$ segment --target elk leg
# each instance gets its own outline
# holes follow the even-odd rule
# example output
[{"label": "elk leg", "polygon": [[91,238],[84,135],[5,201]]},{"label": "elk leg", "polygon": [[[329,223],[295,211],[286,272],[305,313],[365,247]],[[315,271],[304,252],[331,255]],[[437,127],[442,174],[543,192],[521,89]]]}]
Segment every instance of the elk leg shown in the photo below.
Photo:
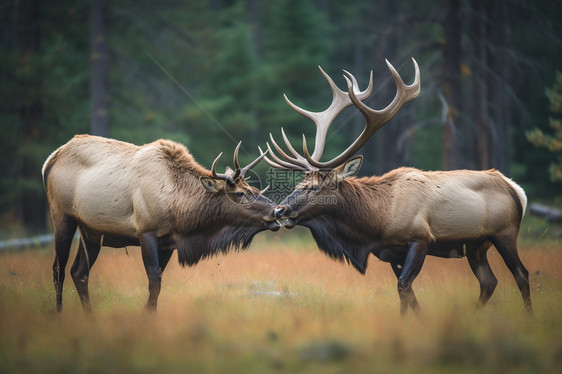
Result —
[{"label": "elk leg", "polygon": [[[408,299],[411,303],[405,307],[407,308],[408,306],[413,310],[419,310],[419,305],[417,301],[417,299],[413,290],[411,286],[406,290],[404,291],[408,293]],[[391,263],[392,270],[393,270],[395,274],[398,280],[400,276],[402,271],[403,265],[403,263]]]},{"label": "elk leg", "polygon": [[92,310],[90,303],[88,287],[89,273],[99,254],[101,246],[100,242],[87,241],[82,234],[80,240],[80,241],[76,257],[71,269],[71,274],[82,304],[84,311],[91,312]]},{"label": "elk leg", "polygon": [[485,244],[475,252],[470,252],[467,256],[468,262],[480,285],[480,295],[478,305],[478,307],[484,306],[492,295],[496,287],[498,282],[487,260],[487,251],[489,248],[489,244]]},{"label": "elk leg", "polygon": [[[420,271],[428,251],[428,244],[424,242],[415,242],[410,245],[403,268],[398,279],[398,291],[401,302],[401,314],[405,315],[407,311],[407,307],[417,305],[416,301],[412,299],[413,293],[411,286],[414,280]],[[419,308],[413,309],[414,311],[418,312]]]},{"label": "elk leg", "polygon": [[502,257],[505,263],[514,277],[522,296],[526,310],[530,313],[532,313],[532,306],[530,294],[529,279],[529,275],[528,271],[524,266],[521,261],[518,254],[516,240],[516,235],[508,233],[502,236],[495,236],[490,239]]},{"label": "elk leg", "polygon": [[57,220],[53,215],[55,244],[55,257],[53,265],[53,277],[56,296],[56,304],[58,313],[62,311],[62,303],[63,287],[65,276],[65,270],[69,255],[73,237],[77,227],[77,223],[73,218],[65,216]]},{"label": "elk leg", "polygon": [[159,263],[158,240],[157,236],[154,233],[148,232],[139,235],[142,257],[149,282],[149,297],[144,310],[151,312],[156,312],[157,301],[161,287],[161,275]]}]

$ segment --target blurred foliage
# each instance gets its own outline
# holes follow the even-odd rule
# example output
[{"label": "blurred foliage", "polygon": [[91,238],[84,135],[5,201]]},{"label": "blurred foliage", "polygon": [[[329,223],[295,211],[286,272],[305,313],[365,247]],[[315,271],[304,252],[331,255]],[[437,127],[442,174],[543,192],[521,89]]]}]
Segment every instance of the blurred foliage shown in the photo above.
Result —
[{"label": "blurred foliage", "polygon": [[555,160],[550,163],[549,169],[551,180],[556,181],[562,181],[562,124],[560,116],[562,115],[562,73],[557,72],[556,81],[553,87],[545,90],[550,103],[550,110],[553,115],[557,115],[557,117],[549,118],[549,124],[553,131],[552,136],[539,129],[533,129],[527,133],[527,137],[531,143],[537,146],[546,148],[554,154]]},{"label": "blurred foliage", "polygon": [[[327,84],[317,69],[318,64],[342,87],[341,69],[350,70],[364,87],[370,69],[375,71],[375,94],[368,104],[375,108],[384,107],[391,99],[395,86],[384,63],[386,56],[409,83],[413,77],[409,57],[415,57],[421,67],[422,95],[406,107],[409,122],[398,142],[409,149],[409,165],[430,169],[440,169],[442,165],[441,137],[443,108],[440,102],[444,78],[442,48],[445,43],[442,24],[447,0],[423,2],[408,0],[360,0],[355,2],[279,0],[211,0],[180,2],[174,0],[152,1],[115,0],[106,2],[106,28],[109,51],[108,97],[112,137],[141,144],[163,137],[183,142],[202,165],[208,167],[219,152],[230,153],[241,138],[244,142],[240,154],[243,163],[258,155],[257,146],[264,146],[270,132],[279,140],[282,125],[297,150],[302,146],[301,133],[313,138],[314,125],[286,106],[282,93],[304,109],[321,110],[329,105],[331,97]],[[43,196],[40,169],[46,157],[75,134],[89,132],[89,0],[37,2],[39,46],[22,60],[20,35],[27,27],[18,17],[21,1],[7,0],[0,7],[0,130],[0,216],[22,220],[25,193],[30,191]],[[562,53],[561,28],[558,17],[562,10],[560,2],[533,2],[529,0],[502,0],[496,3],[504,16],[509,40],[486,43],[489,53],[512,57],[504,61],[509,79],[502,87],[501,95],[508,98],[511,115],[508,136],[503,140],[509,148],[510,174],[533,196],[551,196],[559,194],[559,187],[549,181],[545,165],[551,161],[552,154],[529,144],[524,134],[533,128],[545,131],[548,126],[548,104],[543,92],[551,83]],[[324,158],[328,158],[345,149],[361,129],[361,118],[356,125],[351,115],[344,112],[331,128]],[[469,23],[473,1],[461,1],[462,37],[462,85],[473,87],[471,37]],[[40,103],[40,117],[30,126],[25,126],[20,109],[34,100]],[[365,146],[365,170],[378,162],[374,141]],[[261,164],[255,170],[264,178],[268,166]],[[219,167],[225,167],[230,157],[223,157]],[[495,98],[489,97],[491,107]]]}]

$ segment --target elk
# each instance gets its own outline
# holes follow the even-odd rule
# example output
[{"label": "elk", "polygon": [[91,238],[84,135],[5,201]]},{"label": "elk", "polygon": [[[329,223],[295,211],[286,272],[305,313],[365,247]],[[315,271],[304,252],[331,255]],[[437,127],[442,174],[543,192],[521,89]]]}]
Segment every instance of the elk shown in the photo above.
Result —
[{"label": "elk", "polygon": [[223,175],[215,171],[221,152],[214,161],[210,171],[199,165],[184,146],[175,142],[161,139],[142,146],[95,136],[77,135],[50,155],[44,163],[42,174],[54,227],[55,253],[53,272],[57,311],[62,311],[63,283],[72,240],[77,227],[81,235],[78,250],[70,272],[85,312],[91,311],[88,288],[89,273],[99,254],[101,246],[115,247],[140,246],[143,262],[149,282],[149,296],[144,310],[155,311],[161,286],[161,276],[174,250],[178,250],[178,259],[181,265],[193,265],[203,258],[222,252],[248,247],[254,235],[265,230],[277,231],[281,226],[272,214],[275,204],[245,181],[245,174],[264,157],[265,152],[245,167],[241,168],[238,159],[239,143],[234,152],[234,170],[228,167]]},{"label": "elk", "polygon": [[[424,171],[402,166],[383,175],[359,178],[355,177],[362,163],[362,155],[352,157],[378,129],[391,120],[404,105],[418,96],[420,91],[420,76],[418,64],[412,59],[415,70],[414,83],[406,86],[392,65],[386,61],[397,87],[396,95],[390,104],[382,110],[371,109],[362,102],[372,92],[372,71],[368,88],[361,92],[354,76],[344,70],[348,92],[341,91],[326,73],[320,69],[330,86],[334,98],[329,108],[321,112],[310,112],[295,105],[285,96],[287,103],[296,111],[316,124],[315,148],[311,156],[303,134],[303,155],[296,152],[282,129],[282,135],[289,154],[278,145],[271,134],[267,147],[270,153],[264,160],[275,168],[304,172],[304,180],[295,189],[273,212],[289,228],[299,225],[309,228],[319,248],[333,259],[349,261],[360,273],[365,273],[369,253],[389,263],[398,280],[397,285],[402,315],[410,308],[418,313],[419,305],[411,285],[422,268],[426,255],[448,258],[467,257],[470,266],[480,285],[479,306],[485,305],[498,283],[487,261],[487,252],[493,243],[512,273],[521,292],[526,309],[532,313],[528,272],[519,258],[516,240],[527,200],[522,188],[496,170],[478,171],[461,170],[451,171]],[[344,152],[329,161],[321,161],[327,133],[332,121],[342,110],[353,104],[365,117],[366,123],[363,132]],[[280,156],[273,153],[272,145]]]}]

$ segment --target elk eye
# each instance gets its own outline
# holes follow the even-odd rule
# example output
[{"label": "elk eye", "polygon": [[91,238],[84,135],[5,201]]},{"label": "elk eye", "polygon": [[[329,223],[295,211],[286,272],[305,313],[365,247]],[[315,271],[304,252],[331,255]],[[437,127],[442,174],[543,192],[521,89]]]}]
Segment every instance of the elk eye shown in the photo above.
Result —
[{"label": "elk eye", "polygon": [[241,198],[242,198],[246,195],[242,192],[237,192],[235,193],[236,197]]}]

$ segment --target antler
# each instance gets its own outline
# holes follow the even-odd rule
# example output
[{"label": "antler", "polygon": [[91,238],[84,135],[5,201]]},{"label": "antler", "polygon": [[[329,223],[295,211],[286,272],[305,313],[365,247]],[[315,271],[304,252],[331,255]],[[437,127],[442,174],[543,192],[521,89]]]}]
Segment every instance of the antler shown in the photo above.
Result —
[{"label": "antler", "polygon": [[216,172],[216,166],[218,161],[222,155],[222,152],[216,157],[212,164],[211,172],[214,179],[221,179],[226,181],[233,185],[239,179],[243,179],[246,173],[260,162],[264,158],[268,151],[263,152],[259,146],[260,155],[253,161],[249,164],[243,168],[241,168],[239,163],[238,156],[239,149],[241,145],[242,141],[240,141],[234,151],[233,160],[234,170],[228,170],[224,174]]},{"label": "antler", "polygon": [[[419,68],[416,62],[412,57],[415,70],[415,79],[411,85],[405,85],[395,68],[386,60],[397,87],[397,92],[392,102],[384,110],[373,110],[361,102],[370,95],[372,88],[372,71],[368,88],[362,92],[358,92],[358,85],[353,75],[346,71],[344,76],[349,90],[346,94],[334,85],[333,81],[322,71],[331,86],[334,97],[332,104],[325,112],[315,113],[309,112],[294,105],[285,97],[289,105],[299,113],[311,119],[317,126],[314,152],[310,156],[306,143],[306,139],[303,134],[303,151],[304,157],[299,155],[290,144],[282,129],[283,137],[288,149],[294,157],[288,157],[277,145],[270,134],[273,145],[276,149],[287,161],[280,160],[267,145],[274,162],[265,157],[266,162],[275,167],[303,171],[308,171],[322,169],[332,169],[342,164],[361,148],[372,135],[392,118],[401,109],[403,105],[417,97],[420,91],[420,77]],[[325,144],[327,132],[334,118],[345,108],[351,104],[355,105],[363,114],[366,119],[365,128],[361,134],[342,154],[327,162],[320,161]]]},{"label": "antler", "polygon": [[[290,101],[286,95],[283,95],[288,105],[300,114],[314,122],[317,128],[315,140],[315,148],[311,157],[315,160],[319,161],[323,153],[327,134],[330,126],[334,119],[340,114],[342,110],[353,104],[348,93],[340,90],[330,77],[319,65],[319,70],[328,82],[332,92],[333,97],[331,105],[325,110],[321,112],[312,112],[299,107]],[[278,145],[275,141],[271,133],[270,134],[271,143],[281,156],[288,161],[284,161],[277,157],[268,142],[267,144],[268,150],[273,161],[266,157],[265,160],[268,164],[277,168],[304,171],[317,169],[309,163],[307,159],[299,154],[290,143],[282,127],[281,131],[284,141],[289,151],[293,157],[286,154]],[[373,81],[372,70],[370,75],[369,84],[366,90],[360,92],[355,77],[345,70],[344,72],[349,75],[358,91],[353,93],[361,100],[365,99],[371,94],[373,86]]]}]

